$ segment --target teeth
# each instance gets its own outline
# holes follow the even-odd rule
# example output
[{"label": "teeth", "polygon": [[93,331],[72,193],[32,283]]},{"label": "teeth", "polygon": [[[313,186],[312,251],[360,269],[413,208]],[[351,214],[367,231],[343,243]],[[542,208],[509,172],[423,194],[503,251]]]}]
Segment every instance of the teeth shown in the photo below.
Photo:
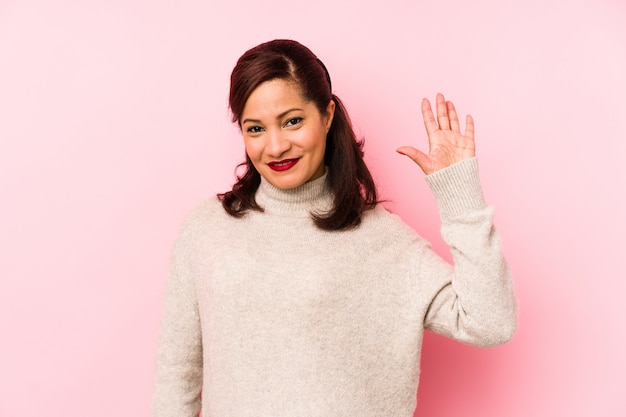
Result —
[{"label": "teeth", "polygon": [[273,163],[270,165],[277,166],[284,166],[289,164],[293,161],[290,160],[288,161]]}]

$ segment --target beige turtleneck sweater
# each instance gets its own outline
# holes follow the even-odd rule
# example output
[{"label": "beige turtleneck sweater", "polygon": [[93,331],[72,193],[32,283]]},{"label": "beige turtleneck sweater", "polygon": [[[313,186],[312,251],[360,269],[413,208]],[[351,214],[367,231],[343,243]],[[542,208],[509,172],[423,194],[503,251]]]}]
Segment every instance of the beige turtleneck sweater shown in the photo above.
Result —
[{"label": "beige turtleneck sweater", "polygon": [[380,207],[367,212],[357,230],[330,232],[315,228],[308,212],[328,208],[332,201],[323,177],[292,190],[279,190],[263,180],[255,199],[265,209],[264,213],[252,211],[240,220],[227,215],[217,199],[208,200],[187,217],[174,249],[160,333],[153,407],[155,417],[196,417],[201,409],[204,417],[321,417],[358,416],[412,417],[418,384],[420,352],[424,328],[467,343],[483,346],[500,344],[511,338],[516,324],[515,305],[511,281],[492,222],[492,209],[484,205],[475,159],[469,159],[426,177],[439,205],[442,222],[442,235],[452,251],[454,267],[440,259],[427,243],[397,217]]}]

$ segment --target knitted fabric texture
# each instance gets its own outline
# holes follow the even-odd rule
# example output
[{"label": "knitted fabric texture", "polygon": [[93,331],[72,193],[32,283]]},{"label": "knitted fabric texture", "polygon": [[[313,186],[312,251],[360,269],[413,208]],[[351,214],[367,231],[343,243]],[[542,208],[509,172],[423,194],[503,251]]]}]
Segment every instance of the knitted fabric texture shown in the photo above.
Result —
[{"label": "knitted fabric texture", "polygon": [[328,232],[315,227],[310,217],[310,211],[324,212],[333,202],[323,177],[291,190],[279,190],[263,180],[255,197],[265,212],[250,212],[240,220],[227,215],[217,199],[207,201],[188,215],[174,247],[160,332],[153,408],[155,417],[196,417],[202,408],[203,417],[309,417],[359,416],[412,417],[415,407],[421,345],[425,329],[477,346],[493,346],[509,340],[515,331],[516,315],[512,284],[492,222],[493,210],[484,204],[476,159],[467,160],[425,177],[440,207],[443,237],[453,253],[454,267],[438,257],[427,243],[397,217],[380,206],[365,213],[361,226],[353,230]]}]

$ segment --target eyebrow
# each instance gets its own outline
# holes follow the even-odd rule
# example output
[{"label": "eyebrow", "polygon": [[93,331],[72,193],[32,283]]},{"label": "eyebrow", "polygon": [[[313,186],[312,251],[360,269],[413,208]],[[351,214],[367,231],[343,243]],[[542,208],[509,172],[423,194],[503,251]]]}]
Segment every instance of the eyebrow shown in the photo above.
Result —
[{"label": "eyebrow", "polygon": [[[303,109],[299,108],[291,108],[279,114],[276,118],[278,120],[282,118],[291,112],[296,111],[303,111]],[[242,125],[246,123],[261,123],[261,121],[257,119],[253,119],[247,118],[248,119],[244,119],[241,123]]]}]

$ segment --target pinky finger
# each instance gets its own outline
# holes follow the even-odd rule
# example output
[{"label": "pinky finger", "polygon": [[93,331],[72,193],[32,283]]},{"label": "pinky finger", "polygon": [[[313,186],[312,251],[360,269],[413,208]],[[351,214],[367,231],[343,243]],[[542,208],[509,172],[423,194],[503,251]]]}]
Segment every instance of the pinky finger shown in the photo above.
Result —
[{"label": "pinky finger", "polygon": [[465,136],[473,140],[474,138],[474,122],[472,116],[468,114],[466,117]]}]

